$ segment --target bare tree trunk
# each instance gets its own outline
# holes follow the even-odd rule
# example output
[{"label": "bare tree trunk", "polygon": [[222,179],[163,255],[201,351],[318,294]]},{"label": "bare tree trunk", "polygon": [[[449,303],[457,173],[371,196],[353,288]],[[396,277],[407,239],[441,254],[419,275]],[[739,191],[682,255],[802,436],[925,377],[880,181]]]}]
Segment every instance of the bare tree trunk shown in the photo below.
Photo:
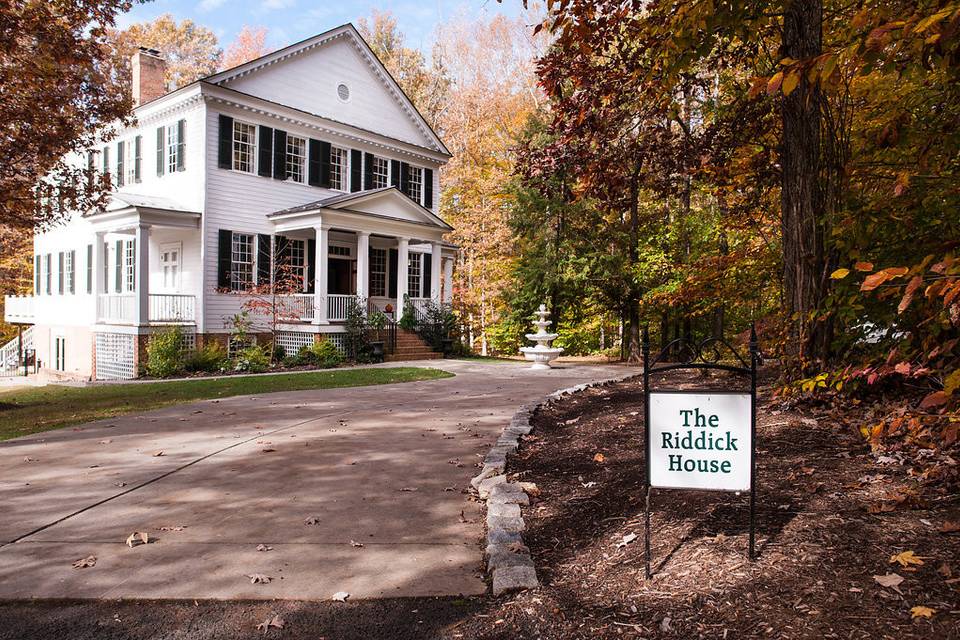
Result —
[{"label": "bare tree trunk", "polygon": [[[782,99],[783,138],[781,151],[782,179],[781,193],[784,295],[785,310],[794,321],[793,330],[798,352],[794,354],[803,363],[825,360],[829,355],[830,338],[828,325],[810,318],[823,301],[829,281],[823,278],[826,260],[824,200],[820,183],[821,161],[821,98],[817,84],[808,82],[806,74],[802,74],[799,85]],[[819,55],[822,48],[822,0],[793,0],[788,3],[784,14],[781,56],[801,61]]]},{"label": "bare tree trunk", "polygon": [[[628,300],[629,340],[629,347],[627,361],[631,363],[641,363],[640,311],[639,306],[639,291],[636,290],[635,283],[631,282],[629,286]],[[629,264],[632,272],[639,259],[639,181],[641,167],[639,161],[634,170],[631,182],[630,225],[630,231]]]}]

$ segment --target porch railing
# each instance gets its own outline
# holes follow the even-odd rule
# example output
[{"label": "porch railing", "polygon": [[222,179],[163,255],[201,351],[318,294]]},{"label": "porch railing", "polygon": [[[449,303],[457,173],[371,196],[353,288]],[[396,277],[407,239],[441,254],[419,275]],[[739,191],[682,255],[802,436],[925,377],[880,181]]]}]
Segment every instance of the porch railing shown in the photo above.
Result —
[{"label": "porch railing", "polygon": [[4,317],[7,322],[16,323],[33,323],[35,317],[34,300],[34,296],[7,295],[4,299]]},{"label": "porch railing", "polygon": [[347,314],[350,307],[357,299],[356,295],[329,294],[327,297],[327,315],[329,321],[343,321],[347,319]]},{"label": "porch railing", "polygon": [[[176,294],[148,294],[148,321],[153,322],[184,323],[195,322],[196,317],[195,302],[195,296]],[[97,298],[97,318],[98,322],[119,323],[133,323],[136,319],[138,299],[136,294],[100,294]]]},{"label": "porch railing", "polygon": [[413,308],[415,317],[417,321],[421,321],[425,319],[429,305],[431,302],[431,298],[421,298],[419,297],[415,298],[411,297],[409,300]]},{"label": "porch railing", "polygon": [[191,295],[167,294],[149,294],[149,318],[151,322],[187,322],[195,320],[195,297]]},{"label": "porch railing", "polygon": [[278,301],[279,315],[284,318],[288,318],[295,321],[304,321],[309,322],[313,320],[315,313],[315,298],[313,294],[291,294],[278,297]]}]

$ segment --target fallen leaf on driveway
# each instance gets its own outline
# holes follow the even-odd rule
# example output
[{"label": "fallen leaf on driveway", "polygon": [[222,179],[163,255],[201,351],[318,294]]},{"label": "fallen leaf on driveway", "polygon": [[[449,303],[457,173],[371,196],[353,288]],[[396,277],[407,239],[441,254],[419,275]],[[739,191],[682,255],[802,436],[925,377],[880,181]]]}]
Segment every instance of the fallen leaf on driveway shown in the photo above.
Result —
[{"label": "fallen leaf on driveway", "polygon": [[126,540],[127,547],[133,547],[140,544],[149,544],[149,537],[148,533],[144,532],[132,532]]},{"label": "fallen leaf on driveway", "polygon": [[417,488],[411,487],[403,487],[399,490],[402,492],[413,492],[417,491]]},{"label": "fallen leaf on driveway", "polygon": [[886,587],[895,588],[901,584],[905,579],[901,576],[894,573],[890,573],[882,576],[876,575],[872,576],[876,582],[882,586]]},{"label": "fallen leaf on driveway", "polygon": [[285,622],[279,615],[274,615],[274,616],[257,625],[257,631],[262,630],[266,636],[266,634],[270,628],[283,629]]},{"label": "fallen leaf on driveway", "polygon": [[157,528],[158,531],[171,532],[178,532],[182,531],[187,527],[184,525],[178,525],[176,526],[164,526]]},{"label": "fallen leaf on driveway", "polygon": [[269,584],[273,578],[264,574],[256,573],[254,574],[248,574],[247,576],[252,584]]},{"label": "fallen leaf on driveway", "polygon": [[889,562],[892,563],[899,563],[903,568],[913,565],[923,565],[924,563],[922,559],[914,554],[913,550],[907,550],[895,555],[891,556]]},{"label": "fallen leaf on driveway", "polygon": [[273,547],[268,545],[262,544],[258,544],[256,548],[256,551],[261,552],[267,552],[273,550]]},{"label": "fallen leaf on driveway", "polygon": [[29,457],[24,457],[23,461],[26,462],[31,462],[36,461],[36,459]]},{"label": "fallen leaf on driveway", "polygon": [[331,597],[332,601],[341,602],[345,602],[350,594],[346,592],[341,591],[336,593]]},{"label": "fallen leaf on driveway", "polygon": [[274,452],[277,450],[273,448],[265,448],[261,450],[264,453]]},{"label": "fallen leaf on driveway", "polygon": [[99,444],[103,445],[110,444],[112,441],[112,439],[107,439],[99,441]]},{"label": "fallen leaf on driveway", "polygon": [[364,544],[351,540],[350,543],[352,547],[355,547],[360,548],[364,546]]},{"label": "fallen leaf on driveway", "polygon": [[924,606],[916,606],[911,608],[911,618],[915,619],[919,617],[932,618],[933,614],[936,613],[934,609]]},{"label": "fallen leaf on driveway", "polygon": [[159,457],[164,455],[164,451],[162,450],[160,450],[155,452],[151,455],[154,457]]},{"label": "fallen leaf on driveway", "polygon": [[73,567],[79,569],[92,567],[96,565],[97,560],[96,556],[91,555],[85,558],[80,559],[73,563]]},{"label": "fallen leaf on driveway", "polygon": [[305,519],[305,524],[308,525],[319,525],[320,523],[320,519],[321,518],[313,516],[315,517],[309,517]]}]

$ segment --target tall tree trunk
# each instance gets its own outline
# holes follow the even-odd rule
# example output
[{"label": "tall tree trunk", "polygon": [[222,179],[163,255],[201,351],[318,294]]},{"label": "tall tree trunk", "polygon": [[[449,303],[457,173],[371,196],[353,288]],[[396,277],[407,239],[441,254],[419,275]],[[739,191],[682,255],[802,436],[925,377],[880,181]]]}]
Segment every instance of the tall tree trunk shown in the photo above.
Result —
[{"label": "tall tree trunk", "polygon": [[[629,263],[631,278],[639,258],[639,183],[641,166],[638,161],[633,173],[630,189],[630,232]],[[639,292],[634,281],[631,281],[629,287],[628,311],[629,327],[629,349],[627,361],[631,363],[641,363],[641,342],[640,327]]]},{"label": "tall tree trunk", "polygon": [[[782,187],[781,191],[784,299],[787,312],[793,320],[793,331],[800,364],[826,359],[829,355],[829,341],[822,336],[827,327],[811,319],[812,313],[818,309],[825,295],[828,283],[822,276],[825,267],[824,202],[820,183],[821,157],[821,120],[819,88],[802,74],[798,87],[782,99],[783,140],[781,149]],[[788,3],[784,14],[781,56],[798,60],[808,59],[820,54],[822,47],[822,0],[794,0]]]}]

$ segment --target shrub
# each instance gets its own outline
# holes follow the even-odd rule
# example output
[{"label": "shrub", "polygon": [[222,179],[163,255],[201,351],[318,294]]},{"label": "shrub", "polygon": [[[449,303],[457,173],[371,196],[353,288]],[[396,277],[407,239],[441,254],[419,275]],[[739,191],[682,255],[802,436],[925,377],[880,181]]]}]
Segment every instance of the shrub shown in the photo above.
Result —
[{"label": "shrub", "polygon": [[274,362],[281,362],[285,360],[287,354],[285,348],[281,345],[278,344],[274,346],[273,353],[273,358]]},{"label": "shrub", "polygon": [[298,354],[297,359],[300,364],[314,365],[323,368],[330,368],[338,366],[343,360],[343,356],[337,347],[331,342],[327,340],[321,340],[310,345],[302,347]]},{"label": "shrub", "polygon": [[187,355],[184,360],[184,367],[187,372],[196,372],[215,373],[224,369],[227,363],[227,354],[226,350],[220,342],[209,342],[201,348]]},{"label": "shrub", "polygon": [[403,314],[398,324],[401,329],[408,330],[415,330],[418,325],[416,310],[412,302],[405,296],[403,308]]},{"label": "shrub", "polygon": [[149,375],[162,378],[172,376],[183,371],[184,364],[183,359],[183,334],[179,326],[173,326],[161,332],[152,335],[147,346],[147,361],[146,370]]},{"label": "shrub", "polygon": [[270,365],[270,359],[267,353],[260,347],[254,345],[242,349],[236,356],[234,360],[234,370],[255,373],[266,371]]}]

